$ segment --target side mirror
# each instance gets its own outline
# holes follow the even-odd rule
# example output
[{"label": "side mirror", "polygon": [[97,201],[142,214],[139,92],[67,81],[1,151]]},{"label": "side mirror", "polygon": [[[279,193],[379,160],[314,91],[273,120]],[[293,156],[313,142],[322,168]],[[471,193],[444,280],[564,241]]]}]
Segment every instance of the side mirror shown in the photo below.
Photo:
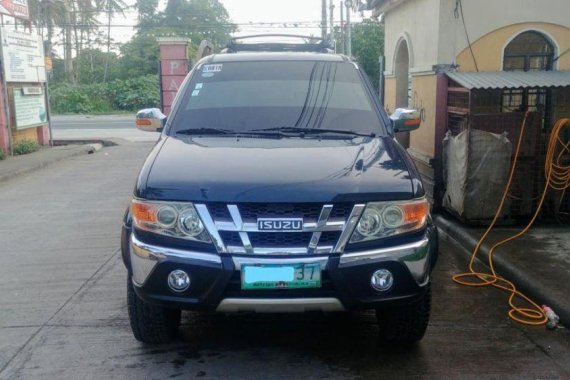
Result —
[{"label": "side mirror", "polygon": [[162,131],[167,117],[157,108],[149,108],[138,111],[136,115],[136,127],[140,130],[145,131],[158,132]]},{"label": "side mirror", "polygon": [[393,127],[394,132],[406,132],[414,130],[419,128],[421,123],[421,116],[419,111],[413,109],[399,108],[394,111],[394,113],[389,117],[392,121]]}]

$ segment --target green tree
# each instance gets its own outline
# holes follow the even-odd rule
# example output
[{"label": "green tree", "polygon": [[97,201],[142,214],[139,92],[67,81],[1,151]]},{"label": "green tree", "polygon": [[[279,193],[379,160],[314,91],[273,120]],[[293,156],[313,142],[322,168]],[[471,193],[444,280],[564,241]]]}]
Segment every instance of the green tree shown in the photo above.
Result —
[{"label": "green tree", "polygon": [[[352,54],[370,78],[376,90],[378,89],[380,73],[379,72],[379,57],[384,54],[384,24],[379,21],[371,19],[366,19],[361,22],[353,24],[352,29]],[[336,46],[342,46],[342,41],[338,41]],[[338,31],[336,35],[341,35]]]},{"label": "green tree", "polygon": [[139,22],[143,20],[148,20],[154,16],[156,12],[159,2],[158,0],[136,0],[134,7],[137,10]]},{"label": "green tree", "polygon": [[[136,35],[127,43],[121,46],[120,71],[120,78],[126,78],[146,74],[156,74],[158,70],[159,52],[156,38],[162,36],[179,36],[191,39],[190,56],[194,53],[203,39],[208,39],[218,47],[224,46],[228,41],[231,33],[237,29],[231,22],[228,12],[218,0],[169,0],[164,11],[156,13],[151,17],[146,3],[155,0],[139,0],[138,4],[139,14],[139,23]],[[146,14],[141,10],[147,9]]]},{"label": "green tree", "polygon": [[72,82],[76,80],[78,75],[77,70],[72,63],[73,58],[72,50],[75,49],[75,54],[79,55],[85,43],[90,44],[90,37],[92,33],[96,31],[98,26],[97,15],[97,6],[93,0],[29,0],[30,18],[42,31],[47,31],[43,34],[45,38],[44,45],[45,54],[53,58],[54,35],[57,35],[58,29],[61,29],[63,33],[63,43],[65,59],[65,70],[66,76],[65,80]]},{"label": "green tree", "polygon": [[217,46],[224,46],[228,41],[231,33],[236,31],[236,27],[231,21],[228,12],[219,0],[168,0],[166,7],[162,12],[158,13],[152,18],[142,18],[138,27],[139,33],[150,33],[155,35],[178,36],[189,37],[196,48],[203,39],[208,39]]},{"label": "green tree", "polygon": [[61,1],[50,1],[30,0],[29,2],[30,18],[38,27],[46,30],[46,41],[44,41],[45,54],[49,56],[53,56],[53,40],[56,27],[60,26],[64,23],[65,3]]},{"label": "green tree", "polygon": [[112,81],[119,78],[120,74],[119,59],[118,55],[113,52],[107,53],[99,49],[93,48],[85,48],[74,58],[74,66],[77,71],[78,84],[85,84],[100,83],[104,82],[105,74],[105,68],[107,68],[107,80]]},{"label": "green tree", "polygon": [[384,54],[384,23],[370,19],[365,19],[360,23],[354,24],[352,35],[352,51],[357,60],[370,78],[375,88],[378,89],[380,73],[379,72],[379,57]]},{"label": "green tree", "polygon": [[[109,57],[111,46],[111,22],[113,14],[120,14],[124,16],[124,11],[127,7],[126,3],[121,0],[103,0],[102,2],[103,8],[107,14],[107,25],[108,29],[107,34],[107,57]],[[109,63],[108,58],[105,63],[105,67],[103,80],[104,84],[107,80],[108,68]]]},{"label": "green tree", "polygon": [[120,47],[119,70],[119,76],[124,79],[149,74],[155,74],[158,72],[159,52],[158,44],[154,33],[137,33],[131,40]]}]

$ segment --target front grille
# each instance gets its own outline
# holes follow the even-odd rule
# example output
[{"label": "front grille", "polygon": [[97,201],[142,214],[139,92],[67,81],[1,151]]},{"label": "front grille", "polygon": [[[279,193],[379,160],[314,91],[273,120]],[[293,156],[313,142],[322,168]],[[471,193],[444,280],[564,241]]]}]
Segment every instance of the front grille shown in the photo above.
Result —
[{"label": "front grille", "polygon": [[244,203],[238,205],[243,221],[252,221],[258,218],[303,218],[312,220],[316,220],[319,216],[322,208],[322,204],[312,203],[286,203],[282,204],[278,203]]},{"label": "front grille", "polygon": [[[337,245],[349,218],[355,206],[349,203],[326,204],[314,203],[240,203],[233,205],[221,203],[210,203],[204,206],[209,214],[205,220],[211,219],[214,223],[208,226],[210,233],[214,228],[222,241],[221,249],[231,253],[265,254],[273,252],[284,252],[288,248],[294,249],[290,254],[315,253],[331,253],[333,248]],[[303,218],[303,231],[260,231],[257,227],[258,218],[274,218],[278,219],[295,218]],[[319,221],[320,214],[329,217]],[[331,208],[330,213],[324,212],[327,208]],[[243,244],[249,240],[249,244]]]},{"label": "front grille", "polygon": [[[295,233],[287,232],[249,232],[248,236],[253,248],[268,248],[287,247],[291,248],[304,247],[308,246],[313,233],[311,232],[299,232]],[[220,236],[226,246],[242,246],[242,242],[238,232],[226,231],[221,231]],[[340,237],[341,231],[326,231],[321,234],[319,244],[325,246],[334,246]]]},{"label": "front grille", "polygon": [[341,233],[341,231],[329,231],[325,232],[322,232],[319,242],[320,245],[328,246],[331,245],[335,245],[340,237]]},{"label": "front grille", "polygon": [[223,203],[212,203],[208,204],[208,210],[213,220],[222,221],[231,221],[231,216],[227,207],[227,204]]},{"label": "front grille", "polygon": [[345,203],[339,203],[334,205],[330,215],[330,218],[338,218],[346,220],[349,217],[353,207],[353,204]]},{"label": "front grille", "polygon": [[226,246],[242,246],[242,241],[240,237],[238,232],[228,231],[220,231],[219,233],[221,238]]},{"label": "front grille", "polygon": [[309,232],[299,232],[295,233],[289,232],[257,232],[255,233],[249,233],[249,238],[254,248],[258,247],[262,248],[273,247],[307,247],[313,233]]}]

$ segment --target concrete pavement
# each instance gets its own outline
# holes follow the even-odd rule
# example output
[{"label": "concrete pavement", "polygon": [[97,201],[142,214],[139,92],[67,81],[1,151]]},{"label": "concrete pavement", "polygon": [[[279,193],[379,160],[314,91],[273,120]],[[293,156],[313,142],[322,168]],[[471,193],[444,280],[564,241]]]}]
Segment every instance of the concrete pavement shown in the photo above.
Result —
[{"label": "concrete pavement", "polygon": [[42,147],[39,151],[29,154],[13,157],[9,156],[4,160],[0,162],[0,182],[7,180],[11,178],[37,170],[62,160],[68,159],[75,156],[93,153],[101,148],[101,144],[89,144],[75,145],[68,145],[53,147]]},{"label": "concrete pavement", "polygon": [[[568,281],[570,277],[570,228],[558,225],[537,225],[519,239],[504,245],[497,249],[493,257],[496,268],[499,274],[514,282],[518,287],[522,291],[537,303],[549,305],[559,316],[562,323],[570,328],[570,296],[568,292]],[[457,252],[468,258],[485,230],[484,228],[465,226],[454,218],[446,215],[439,215],[435,220],[442,237],[452,239],[463,248]],[[524,227],[496,227],[482,246],[479,257],[483,262],[487,262],[490,247],[497,242],[520,231]]]},{"label": "concrete pavement", "polygon": [[[131,197],[133,183],[143,159],[149,151],[150,145],[134,145],[110,148],[93,155],[77,156],[35,172],[17,177],[0,184],[0,234],[2,242],[1,254],[4,264],[0,270],[0,347],[0,368],[4,367],[57,313],[98,271],[109,260],[115,258],[119,241],[116,234],[121,224],[121,217]],[[6,378],[5,372],[0,372],[0,378]]]}]

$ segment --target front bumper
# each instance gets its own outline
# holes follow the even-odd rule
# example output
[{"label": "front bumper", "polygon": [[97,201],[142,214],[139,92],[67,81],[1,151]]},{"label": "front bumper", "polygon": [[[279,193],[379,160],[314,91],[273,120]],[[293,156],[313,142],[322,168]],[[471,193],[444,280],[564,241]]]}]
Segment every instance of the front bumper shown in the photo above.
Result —
[{"label": "front bumper", "polygon": [[[269,257],[205,253],[157,246],[144,243],[131,232],[129,241],[130,269],[136,293],[147,302],[170,307],[193,310],[215,310],[225,312],[250,311],[267,312],[309,311],[313,310],[334,311],[377,308],[395,302],[404,302],[422,294],[437,254],[437,231],[429,226],[419,239],[402,245],[336,255]],[[294,264],[319,262],[322,272],[322,288],[301,289],[241,290],[240,269],[243,264]],[[191,276],[191,287],[183,293],[172,292],[167,285],[167,275],[174,269],[182,269]],[[382,268],[390,270],[394,276],[394,286],[386,292],[375,292],[370,285],[370,279],[373,272]]]}]

